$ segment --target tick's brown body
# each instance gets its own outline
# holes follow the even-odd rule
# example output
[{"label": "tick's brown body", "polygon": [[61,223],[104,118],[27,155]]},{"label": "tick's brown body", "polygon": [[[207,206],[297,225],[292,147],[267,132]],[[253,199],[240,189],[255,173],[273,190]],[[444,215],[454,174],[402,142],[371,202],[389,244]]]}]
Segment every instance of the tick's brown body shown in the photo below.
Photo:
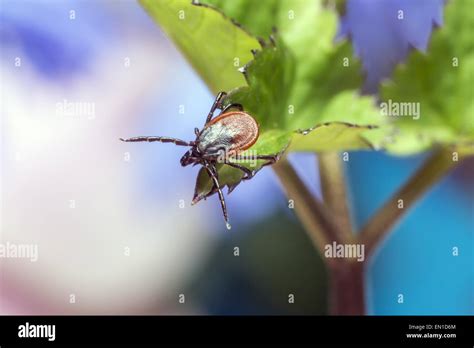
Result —
[{"label": "tick's brown body", "polygon": [[[257,123],[253,117],[244,111],[240,104],[232,104],[222,107],[222,101],[226,94],[222,91],[218,95],[208,115],[204,126],[202,130],[195,128],[196,139],[189,142],[174,138],[155,136],[143,136],[120,140],[128,142],[170,142],[182,146],[191,146],[190,150],[184,154],[180,161],[182,166],[193,165],[200,164],[204,166],[215,186],[206,197],[216,192],[218,192],[227,228],[230,229],[225,201],[218,179],[218,175],[216,164],[221,163],[237,168],[245,173],[244,179],[250,179],[256,172],[240,164],[231,161],[234,160],[244,160],[247,158],[239,154],[253,146],[258,139],[259,135],[259,128]],[[272,164],[278,160],[278,155],[256,155],[251,158],[268,161],[264,165]],[[216,109],[221,109],[221,113],[217,117],[213,118],[212,117]],[[240,111],[227,111],[235,107]]]},{"label": "tick's brown body", "polygon": [[[206,153],[211,156],[216,150],[220,155],[225,155],[229,157],[235,156],[248,149],[257,141],[259,134],[259,128],[257,123],[253,117],[242,111],[234,111],[221,114],[210,121],[205,126],[197,139],[198,147],[201,153]],[[225,153],[219,153],[219,151],[224,151]]]}]

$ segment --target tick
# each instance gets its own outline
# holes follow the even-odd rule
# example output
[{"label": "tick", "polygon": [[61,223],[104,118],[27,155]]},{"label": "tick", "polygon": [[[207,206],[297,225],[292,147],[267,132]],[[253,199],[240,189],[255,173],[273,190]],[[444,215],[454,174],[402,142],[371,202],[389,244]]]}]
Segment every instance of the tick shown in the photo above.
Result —
[{"label": "tick", "polygon": [[[189,150],[181,157],[180,162],[183,167],[200,164],[204,167],[213,183],[213,187],[209,196],[217,191],[227,229],[231,228],[229,222],[226,204],[218,176],[218,171],[216,165],[221,163],[239,169],[244,173],[243,180],[247,180],[253,177],[257,172],[233,161],[260,160],[267,160],[262,166],[270,165],[278,161],[280,154],[247,156],[240,154],[255,144],[259,136],[259,126],[256,121],[250,114],[246,113],[240,104],[230,104],[223,107],[222,103],[227,93],[221,91],[217,96],[210,110],[202,129],[194,128],[196,138],[191,142],[169,137],[155,136],[140,136],[126,139],[120,138],[121,141],[130,142],[152,142],[173,143],[179,146],[190,146]],[[222,110],[217,116],[213,117],[217,109]]]}]

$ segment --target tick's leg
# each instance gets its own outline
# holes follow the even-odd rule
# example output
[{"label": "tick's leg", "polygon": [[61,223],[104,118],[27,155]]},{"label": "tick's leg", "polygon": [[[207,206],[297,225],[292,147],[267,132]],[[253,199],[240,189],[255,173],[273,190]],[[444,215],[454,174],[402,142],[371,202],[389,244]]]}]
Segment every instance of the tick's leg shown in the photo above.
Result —
[{"label": "tick's leg", "polygon": [[217,190],[223,213],[226,224],[227,229],[231,229],[231,225],[229,224],[227,210],[225,200],[217,178],[214,172],[210,167],[210,166],[206,164],[205,167],[209,175],[213,181],[214,185]]},{"label": "tick's leg", "polygon": [[210,168],[213,172],[216,178],[219,179],[218,171],[216,165],[214,163],[210,163]]},{"label": "tick's leg", "polygon": [[229,104],[223,109],[222,110],[221,114],[222,114],[228,111],[228,110],[232,108],[236,108],[240,111],[243,111],[244,109],[242,105],[238,103],[231,103],[233,104]]},{"label": "tick's leg", "polygon": [[276,155],[257,155],[256,158],[262,160],[266,160],[268,161],[263,164],[262,163],[262,167],[274,164],[275,163],[279,160],[280,156],[279,154]]},{"label": "tick's leg", "polygon": [[280,154],[275,154],[277,155],[257,155],[256,158],[259,159],[264,160],[268,160],[268,161],[265,165],[273,164],[279,160],[280,156]]},{"label": "tick's leg", "polygon": [[120,138],[121,141],[128,142],[155,142],[170,143],[174,143],[175,145],[184,146],[193,146],[192,142],[189,142],[174,138],[167,137],[153,136],[140,136],[138,137],[134,137],[126,139]]},{"label": "tick's leg", "polygon": [[239,164],[228,161],[225,161],[224,163],[230,166],[238,169],[244,172],[245,176],[241,179],[245,180],[249,179],[253,177],[255,173],[251,170],[246,167]]},{"label": "tick's leg", "polygon": [[219,110],[222,106],[222,100],[227,94],[224,92],[219,92],[212,106],[206,119],[205,126],[210,121],[216,109],[219,108]]}]

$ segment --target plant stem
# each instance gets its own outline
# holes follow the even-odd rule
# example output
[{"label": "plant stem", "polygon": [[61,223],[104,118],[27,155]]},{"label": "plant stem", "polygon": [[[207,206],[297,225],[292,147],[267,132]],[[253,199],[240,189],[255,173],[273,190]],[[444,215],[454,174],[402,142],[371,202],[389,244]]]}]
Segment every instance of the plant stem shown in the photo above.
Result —
[{"label": "plant stem", "polygon": [[332,218],[330,214],[322,204],[315,199],[286,158],[284,158],[277,162],[273,167],[285,190],[288,198],[294,201],[295,210],[300,220],[306,229],[313,243],[322,256],[324,255],[324,247],[334,241],[341,243],[346,242],[346,238]]},{"label": "plant stem", "polygon": [[[452,160],[453,153],[444,149],[433,153],[408,181],[403,186],[400,190],[396,193],[379,209],[362,230],[359,236],[359,241],[365,245],[366,257],[369,257],[379,243],[386,235],[396,223],[423,194],[454,167],[458,162]],[[400,201],[403,205],[403,208],[398,208]]]},{"label": "plant stem", "polygon": [[346,234],[348,238],[352,238],[352,228],[349,209],[348,209],[345,177],[344,170],[344,166],[339,153],[335,152],[327,152],[318,154],[319,170],[324,203],[336,218],[336,223],[338,223],[340,229]]},{"label": "plant stem", "polygon": [[[329,312],[333,315],[361,315],[365,314],[364,282],[364,263],[355,261],[348,259],[334,259],[327,263],[329,276]],[[335,217],[340,230],[345,234],[348,240],[354,240],[348,204],[345,178],[344,167],[340,154],[336,152],[326,152],[318,154],[318,161],[322,192],[325,205]]]},{"label": "plant stem", "polygon": [[[365,244],[365,262],[345,259],[325,259],[329,274],[330,286],[330,312],[334,315],[361,315],[365,313],[364,276],[368,258],[380,241],[411,206],[431,187],[454,167],[459,162],[453,161],[452,152],[445,150],[439,150],[432,155],[388,202],[378,211],[362,230],[358,237],[352,237],[350,226],[350,218],[344,182],[343,167],[336,154],[325,154],[319,158],[321,178],[326,206],[316,200],[299,177],[294,169],[286,159],[282,159],[273,167],[283,185],[289,199],[293,199],[296,212],[318,251],[324,256],[324,246],[335,241],[340,244],[355,242]],[[336,214],[340,220],[336,222],[331,213]],[[400,198],[403,203],[403,208],[399,209]]]},{"label": "plant stem", "polygon": [[365,302],[364,279],[365,271],[365,262],[352,261],[340,259],[328,266],[329,274],[329,311],[331,315],[363,315],[366,313]]}]

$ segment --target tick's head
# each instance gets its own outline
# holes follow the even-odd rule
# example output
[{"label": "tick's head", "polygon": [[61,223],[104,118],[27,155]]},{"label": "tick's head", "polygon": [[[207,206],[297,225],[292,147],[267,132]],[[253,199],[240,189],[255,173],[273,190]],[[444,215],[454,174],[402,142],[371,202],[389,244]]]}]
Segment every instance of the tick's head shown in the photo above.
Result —
[{"label": "tick's head", "polygon": [[192,164],[199,162],[199,157],[194,147],[190,149],[181,157],[180,162],[183,167]]}]

